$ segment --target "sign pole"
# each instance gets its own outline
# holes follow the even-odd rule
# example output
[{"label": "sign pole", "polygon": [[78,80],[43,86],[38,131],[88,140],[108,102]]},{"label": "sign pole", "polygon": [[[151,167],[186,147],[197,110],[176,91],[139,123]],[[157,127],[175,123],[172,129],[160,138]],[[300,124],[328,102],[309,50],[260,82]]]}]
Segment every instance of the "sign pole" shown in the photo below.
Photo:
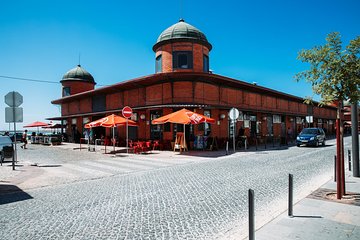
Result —
[{"label": "sign pole", "polygon": [[128,153],[128,146],[129,148],[128,139],[128,119],[132,116],[133,112],[131,108],[129,106],[125,106],[122,110],[122,114],[126,120],[126,143],[127,155]]},{"label": "sign pole", "polygon": [[[14,171],[15,169],[15,160],[17,163],[17,144],[16,133],[16,129],[15,112],[15,108],[13,105],[12,109],[13,107],[13,112],[14,128],[14,142],[15,146],[13,155],[12,168]],[[12,92],[13,102],[15,102],[15,92]]]},{"label": "sign pole", "polygon": [[128,141],[128,118],[126,118],[126,143],[127,155],[128,153],[128,146],[129,148]]},{"label": "sign pole", "polygon": [[[233,124],[233,142],[234,154],[236,151],[235,140],[236,126],[236,122],[234,117]],[[235,114],[234,112],[234,116],[235,118]]]}]

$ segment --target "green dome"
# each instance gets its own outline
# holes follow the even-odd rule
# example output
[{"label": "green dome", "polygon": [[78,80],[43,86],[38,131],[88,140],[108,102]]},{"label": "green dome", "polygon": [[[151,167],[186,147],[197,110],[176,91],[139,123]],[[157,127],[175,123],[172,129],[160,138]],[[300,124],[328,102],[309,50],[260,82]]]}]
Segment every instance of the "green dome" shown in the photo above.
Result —
[{"label": "green dome", "polygon": [[171,42],[176,42],[183,41],[196,42],[204,45],[210,49],[208,50],[212,50],[212,46],[208,41],[204,33],[203,33],[198,29],[191,25],[187,23],[182,19],[180,19],[179,22],[171,26],[162,32],[159,36],[156,43],[153,47],[154,52],[157,48],[162,45]]},{"label": "green dome", "polygon": [[65,74],[60,82],[67,81],[82,81],[96,84],[92,75],[79,65],[76,65],[78,66],[70,70]]}]

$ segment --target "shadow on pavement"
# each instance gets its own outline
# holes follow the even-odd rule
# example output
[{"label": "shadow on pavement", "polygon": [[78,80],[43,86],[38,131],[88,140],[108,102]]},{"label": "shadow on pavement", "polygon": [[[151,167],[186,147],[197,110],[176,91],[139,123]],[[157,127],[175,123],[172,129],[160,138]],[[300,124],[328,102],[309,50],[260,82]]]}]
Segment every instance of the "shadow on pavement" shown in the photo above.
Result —
[{"label": "shadow on pavement", "polygon": [[14,185],[4,184],[0,184],[0,205],[15,202],[27,200],[33,198],[32,196],[25,192],[21,189]]}]

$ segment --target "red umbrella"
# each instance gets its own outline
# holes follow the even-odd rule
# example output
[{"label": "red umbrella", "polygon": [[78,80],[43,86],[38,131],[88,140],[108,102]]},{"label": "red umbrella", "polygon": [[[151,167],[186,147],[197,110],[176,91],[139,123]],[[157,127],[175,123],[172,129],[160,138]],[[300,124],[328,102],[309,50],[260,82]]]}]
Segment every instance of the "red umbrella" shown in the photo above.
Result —
[{"label": "red umbrella", "polygon": [[39,127],[43,127],[51,125],[51,124],[46,123],[38,121],[36,121],[27,125],[23,126],[23,128],[26,128],[37,127],[37,132],[39,132]]},{"label": "red umbrella", "polygon": [[38,121],[31,123],[27,125],[23,126],[23,128],[39,127],[49,126],[50,124]]}]

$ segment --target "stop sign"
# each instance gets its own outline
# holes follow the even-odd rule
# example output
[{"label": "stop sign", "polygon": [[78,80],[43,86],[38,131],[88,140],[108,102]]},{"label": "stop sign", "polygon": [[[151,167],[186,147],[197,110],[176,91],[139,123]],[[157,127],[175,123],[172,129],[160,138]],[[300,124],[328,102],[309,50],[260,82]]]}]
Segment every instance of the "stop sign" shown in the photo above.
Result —
[{"label": "stop sign", "polygon": [[125,106],[122,110],[122,114],[125,118],[129,118],[131,117],[133,112],[131,108],[129,106]]},{"label": "stop sign", "polygon": [[19,107],[23,102],[23,97],[20,93],[13,91],[14,92],[9,92],[9,93],[5,95],[5,103],[10,107]]}]

